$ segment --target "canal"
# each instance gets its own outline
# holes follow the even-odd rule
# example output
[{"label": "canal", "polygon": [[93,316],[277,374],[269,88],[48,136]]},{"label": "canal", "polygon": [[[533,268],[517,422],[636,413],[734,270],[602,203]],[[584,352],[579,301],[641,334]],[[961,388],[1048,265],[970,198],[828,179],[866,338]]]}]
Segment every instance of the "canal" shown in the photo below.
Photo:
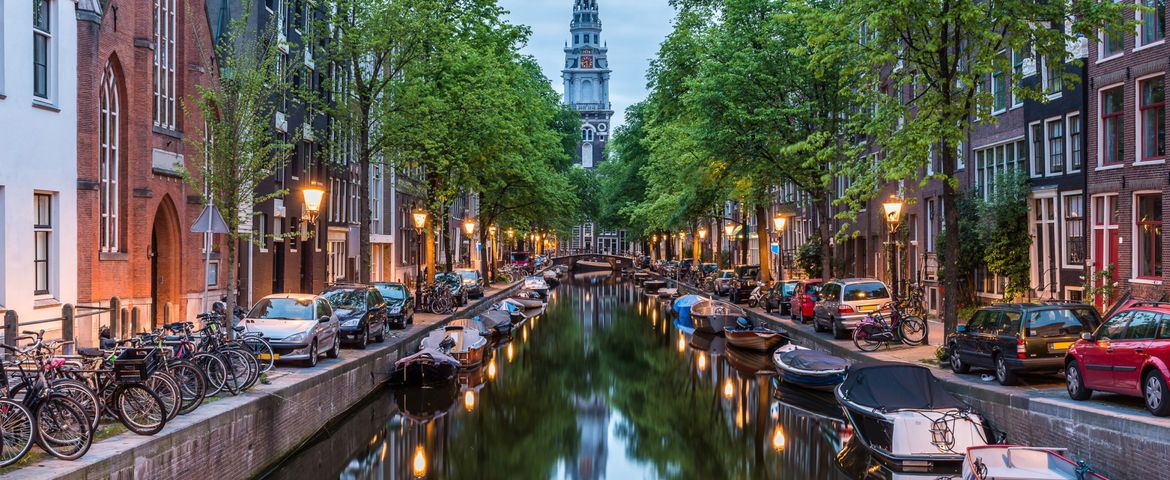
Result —
[{"label": "canal", "polygon": [[830,395],[782,385],[771,374],[770,357],[729,349],[721,337],[695,336],[680,330],[673,321],[668,302],[643,295],[638,287],[614,274],[575,274],[554,290],[545,314],[525,324],[512,338],[495,342],[483,368],[461,374],[456,385],[439,390],[382,390],[370,396],[261,478],[280,479],[407,479],[411,478],[454,479],[817,479],[890,478],[850,439],[853,434]]}]

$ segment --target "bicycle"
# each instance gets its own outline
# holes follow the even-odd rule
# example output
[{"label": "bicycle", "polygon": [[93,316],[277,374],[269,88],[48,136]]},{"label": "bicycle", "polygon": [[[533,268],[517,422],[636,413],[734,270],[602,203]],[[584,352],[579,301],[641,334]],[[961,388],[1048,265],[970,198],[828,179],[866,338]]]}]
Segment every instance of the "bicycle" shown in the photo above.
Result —
[{"label": "bicycle", "polygon": [[[17,340],[34,340],[34,345],[23,349],[0,344],[1,348],[13,354],[22,392],[14,392],[10,385],[6,367],[0,376],[0,390],[4,395],[3,411],[5,431],[0,445],[7,446],[11,441],[16,447],[13,456],[1,451],[6,464],[14,463],[27,454],[30,439],[35,441],[43,450],[56,457],[67,460],[74,460],[84,455],[92,444],[94,430],[80,405],[65,395],[54,390],[45,372],[45,346],[42,341],[43,332],[24,331]],[[14,421],[13,438],[9,439],[8,421]],[[36,366],[32,372],[25,369],[26,360]],[[25,423],[24,416],[27,412],[32,422],[31,428]],[[59,342],[58,347],[69,343]]]},{"label": "bicycle", "polygon": [[[925,341],[926,333],[926,322],[919,317],[907,315],[892,303],[888,303],[881,308],[867,315],[853,331],[853,342],[859,350],[867,352],[875,351],[883,344],[898,342],[911,346],[920,345]],[[885,316],[881,311],[890,310],[888,323]]]},{"label": "bicycle", "polygon": [[168,379],[169,375],[158,370],[161,361],[161,352],[156,348],[121,347],[133,341],[121,341],[115,349],[79,348],[78,353],[82,358],[81,366],[57,370],[61,377],[56,384],[83,385],[94,395],[84,404],[94,426],[103,415],[116,418],[131,431],[140,435],[154,435],[163,429],[167,421],[177,415],[181,403],[180,388],[173,378]]}]

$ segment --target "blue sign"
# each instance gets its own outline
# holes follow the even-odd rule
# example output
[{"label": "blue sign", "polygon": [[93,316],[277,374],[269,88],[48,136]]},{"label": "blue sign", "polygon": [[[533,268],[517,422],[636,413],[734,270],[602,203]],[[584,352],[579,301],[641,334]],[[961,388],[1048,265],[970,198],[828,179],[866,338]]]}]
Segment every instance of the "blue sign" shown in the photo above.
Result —
[{"label": "blue sign", "polygon": [[770,249],[773,254],[779,254],[779,247],[778,243],[770,243],[771,247]]}]

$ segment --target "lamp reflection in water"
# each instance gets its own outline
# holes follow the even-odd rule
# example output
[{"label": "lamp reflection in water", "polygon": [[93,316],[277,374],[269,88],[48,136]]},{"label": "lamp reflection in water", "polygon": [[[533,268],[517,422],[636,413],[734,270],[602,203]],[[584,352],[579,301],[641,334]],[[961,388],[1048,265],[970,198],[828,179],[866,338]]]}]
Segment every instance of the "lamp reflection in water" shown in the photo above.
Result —
[{"label": "lamp reflection in water", "polygon": [[786,444],[786,438],[783,431],[781,425],[777,424],[775,431],[772,438],[772,445],[773,449],[777,451],[781,451],[785,448]]},{"label": "lamp reflection in water", "polygon": [[[513,360],[514,355],[514,351],[513,344],[509,343],[506,348],[506,356],[509,363]],[[493,360],[493,364],[494,366],[494,362]]]},{"label": "lamp reflection in water", "polygon": [[464,395],[464,406],[467,411],[473,411],[476,401],[475,394],[474,390],[467,390]]},{"label": "lamp reflection in water", "polygon": [[732,381],[729,377],[725,382],[723,389],[723,396],[726,398],[731,398],[734,394],[734,389]]},{"label": "lamp reflection in water", "polygon": [[705,370],[707,361],[706,359],[705,352],[700,352],[698,362],[698,367],[700,371],[701,371]]},{"label": "lamp reflection in water", "polygon": [[494,358],[489,362],[487,369],[487,374],[489,379],[494,379],[496,375],[496,364]]},{"label": "lamp reflection in water", "polygon": [[684,337],[680,332],[680,334],[678,338],[677,346],[678,350],[680,353],[685,351],[685,341]]},{"label": "lamp reflection in water", "polygon": [[412,462],[412,468],[414,476],[420,478],[426,476],[427,463],[423,448],[420,444],[416,449]]}]

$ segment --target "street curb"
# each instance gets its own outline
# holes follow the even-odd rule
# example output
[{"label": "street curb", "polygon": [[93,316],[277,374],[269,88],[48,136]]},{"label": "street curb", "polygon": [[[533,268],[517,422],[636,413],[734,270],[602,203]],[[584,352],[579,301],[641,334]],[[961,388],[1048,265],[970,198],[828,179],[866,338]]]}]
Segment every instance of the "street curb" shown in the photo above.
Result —
[{"label": "street curb", "polygon": [[205,405],[188,415],[176,417],[159,435],[145,436],[123,433],[96,443],[87,455],[76,461],[49,459],[3,474],[5,480],[56,478],[78,480],[100,478],[168,479],[252,478],[295,452],[330,422],[386,383],[393,362],[417,349],[418,343],[431,332],[457,319],[473,317],[521,287],[522,281],[508,285],[498,292],[477,301],[467,308],[429,324],[401,331],[381,345],[372,345],[366,350],[345,350],[340,360],[324,360],[315,368],[293,370],[288,374],[239,396],[224,398]]}]

